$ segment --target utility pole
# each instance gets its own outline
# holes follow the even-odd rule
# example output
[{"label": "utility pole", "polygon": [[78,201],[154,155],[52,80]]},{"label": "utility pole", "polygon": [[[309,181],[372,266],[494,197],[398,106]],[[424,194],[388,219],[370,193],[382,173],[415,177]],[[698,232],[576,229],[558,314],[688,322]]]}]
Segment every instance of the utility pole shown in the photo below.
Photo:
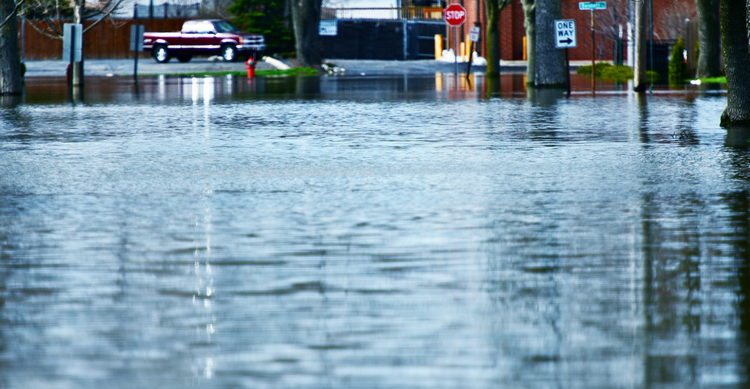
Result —
[{"label": "utility pole", "polygon": [[636,92],[646,92],[646,7],[645,0],[634,0],[635,26],[635,36],[634,59],[633,63],[634,67],[634,71],[633,90]]}]

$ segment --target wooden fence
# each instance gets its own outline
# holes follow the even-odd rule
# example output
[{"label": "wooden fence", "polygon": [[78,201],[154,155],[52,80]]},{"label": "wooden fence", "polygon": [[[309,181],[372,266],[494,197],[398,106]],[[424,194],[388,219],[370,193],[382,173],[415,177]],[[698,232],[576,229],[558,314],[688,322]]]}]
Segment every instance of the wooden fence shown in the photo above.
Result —
[{"label": "wooden fence", "polygon": [[[179,31],[185,19],[159,19],[149,20],[140,19],[136,20],[104,20],[84,35],[84,59],[118,59],[133,58],[133,52],[129,51],[130,43],[130,29],[132,24],[144,25],[147,32],[156,32]],[[62,59],[62,40],[58,40],[47,37],[37,32],[29,23],[36,23],[41,26],[40,22],[22,21],[19,25],[19,42],[23,42],[26,46],[22,49],[26,60],[49,60]],[[140,57],[147,57],[150,53],[142,53]],[[93,22],[85,22],[83,26],[89,26]],[[21,35],[22,23],[26,24]]]}]

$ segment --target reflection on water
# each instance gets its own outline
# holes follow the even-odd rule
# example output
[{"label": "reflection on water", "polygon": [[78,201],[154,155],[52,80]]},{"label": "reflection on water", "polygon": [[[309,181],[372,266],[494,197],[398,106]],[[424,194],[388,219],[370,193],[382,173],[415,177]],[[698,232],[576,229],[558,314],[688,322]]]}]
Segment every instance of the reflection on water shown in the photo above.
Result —
[{"label": "reflection on water", "polygon": [[166,77],[88,82],[82,101],[73,105],[62,81],[29,79],[27,95],[0,107],[0,385],[4,387],[242,387],[305,388],[368,387],[745,388],[750,380],[750,290],[750,158],[745,145],[750,134],[724,131],[717,124],[727,98],[719,93],[659,91],[646,97],[605,89],[594,99],[577,89],[569,100],[561,90],[524,90],[522,76],[506,76],[493,85],[476,76],[468,80],[440,74],[433,77],[294,78],[270,79]]}]

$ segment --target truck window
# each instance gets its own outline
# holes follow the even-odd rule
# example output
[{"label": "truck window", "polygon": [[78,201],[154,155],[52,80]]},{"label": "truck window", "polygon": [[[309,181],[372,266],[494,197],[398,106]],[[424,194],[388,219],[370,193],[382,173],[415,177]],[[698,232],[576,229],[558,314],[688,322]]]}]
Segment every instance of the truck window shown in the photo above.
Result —
[{"label": "truck window", "polygon": [[229,22],[227,21],[215,21],[217,22],[213,22],[216,32],[221,33],[240,33],[241,31],[235,26]]},{"label": "truck window", "polygon": [[196,28],[196,33],[201,34],[205,34],[212,33],[216,31],[212,23],[207,21],[205,21],[197,23]]},{"label": "truck window", "polygon": [[188,21],[183,24],[182,31],[183,33],[187,33],[192,34],[197,33],[197,22],[192,22]]}]

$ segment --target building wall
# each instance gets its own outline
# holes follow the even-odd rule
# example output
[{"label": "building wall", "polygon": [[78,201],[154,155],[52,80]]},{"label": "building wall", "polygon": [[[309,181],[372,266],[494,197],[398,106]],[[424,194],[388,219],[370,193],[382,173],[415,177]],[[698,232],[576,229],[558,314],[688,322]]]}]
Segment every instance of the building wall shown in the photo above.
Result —
[{"label": "building wall", "polygon": [[[623,34],[623,58],[626,58],[628,16],[633,2],[626,0],[606,0],[607,9],[595,11],[595,41],[594,54],[597,60],[614,60],[615,39],[618,35],[618,25],[622,26]],[[697,16],[694,0],[652,0],[654,29],[654,40],[674,40],[680,35],[684,35],[685,18],[695,20]],[[501,14],[500,20],[501,60],[523,60],[523,39],[525,35],[523,9],[520,0],[514,0]],[[592,55],[591,18],[592,11],[579,10],[579,0],[562,0],[563,19],[576,19],[578,47],[570,50],[570,60],[590,60]],[[477,1],[480,5],[480,21],[482,25],[482,35],[485,31],[486,21],[486,12],[484,6],[484,0],[462,0],[463,5],[467,10],[468,19],[462,31],[462,36],[468,33],[468,29],[477,20],[476,9]],[[485,43],[482,42],[482,54],[487,53]],[[458,0],[454,0],[450,3],[458,3]]]}]

